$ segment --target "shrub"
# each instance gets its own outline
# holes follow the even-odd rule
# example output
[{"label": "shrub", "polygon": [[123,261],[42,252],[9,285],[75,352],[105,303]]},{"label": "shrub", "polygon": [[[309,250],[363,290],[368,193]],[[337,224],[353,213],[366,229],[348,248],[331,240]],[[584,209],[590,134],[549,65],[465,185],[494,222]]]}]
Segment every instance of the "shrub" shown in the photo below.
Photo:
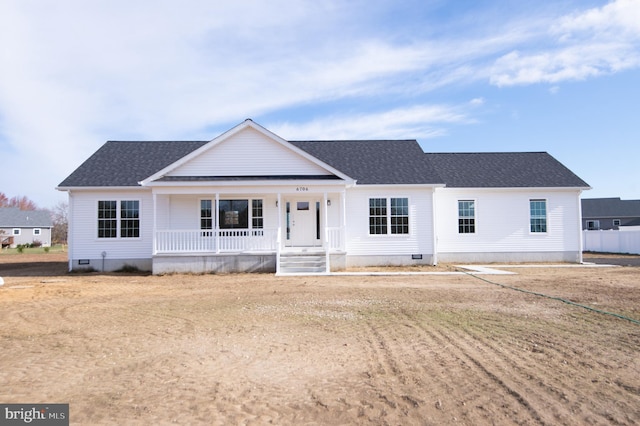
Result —
[{"label": "shrub", "polygon": [[136,273],[140,272],[139,268],[137,266],[125,264],[123,267],[116,271],[114,272],[127,273]]}]

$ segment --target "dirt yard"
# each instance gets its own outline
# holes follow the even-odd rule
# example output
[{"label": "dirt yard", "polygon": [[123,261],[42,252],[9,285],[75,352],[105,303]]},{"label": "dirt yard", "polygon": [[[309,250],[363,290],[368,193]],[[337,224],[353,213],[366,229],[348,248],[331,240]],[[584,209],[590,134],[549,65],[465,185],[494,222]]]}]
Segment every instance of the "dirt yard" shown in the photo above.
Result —
[{"label": "dirt yard", "polygon": [[559,297],[640,321],[640,267],[580,268],[512,268],[516,275],[455,275],[276,277],[268,274],[151,276],[126,274],[67,274],[63,255],[49,254],[35,257],[0,255],[0,275],[6,283],[0,289],[0,403],[69,403],[71,424],[381,424],[398,425],[421,424],[548,424],[591,425],[640,423],[640,325],[624,319],[493,284],[484,280]]}]

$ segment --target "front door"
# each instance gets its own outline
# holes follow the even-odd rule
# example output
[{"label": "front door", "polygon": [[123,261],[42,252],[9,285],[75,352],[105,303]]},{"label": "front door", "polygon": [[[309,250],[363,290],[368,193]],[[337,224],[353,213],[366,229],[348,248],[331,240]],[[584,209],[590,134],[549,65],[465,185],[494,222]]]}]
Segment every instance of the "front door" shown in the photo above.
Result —
[{"label": "front door", "polygon": [[285,246],[290,247],[309,247],[321,245],[320,236],[320,207],[321,203],[317,200],[312,198],[304,199],[293,199],[286,201],[285,206]]}]

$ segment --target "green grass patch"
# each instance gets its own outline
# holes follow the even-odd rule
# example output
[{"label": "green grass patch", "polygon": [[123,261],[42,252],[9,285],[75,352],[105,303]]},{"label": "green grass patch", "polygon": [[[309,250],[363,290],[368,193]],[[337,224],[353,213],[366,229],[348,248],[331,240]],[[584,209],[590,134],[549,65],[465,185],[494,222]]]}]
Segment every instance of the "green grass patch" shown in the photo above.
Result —
[{"label": "green grass patch", "polygon": [[15,248],[4,248],[0,250],[0,255],[10,255],[33,254],[40,254],[45,255],[53,253],[67,253],[67,245],[53,245],[55,246],[46,247],[23,248],[21,252]]}]

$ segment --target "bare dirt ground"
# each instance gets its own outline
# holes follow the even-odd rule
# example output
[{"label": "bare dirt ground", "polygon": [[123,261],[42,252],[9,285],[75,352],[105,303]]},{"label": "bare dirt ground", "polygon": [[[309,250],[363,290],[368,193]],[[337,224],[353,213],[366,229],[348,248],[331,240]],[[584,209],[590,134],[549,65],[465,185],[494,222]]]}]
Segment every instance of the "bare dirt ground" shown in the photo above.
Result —
[{"label": "bare dirt ground", "polygon": [[36,256],[0,256],[0,273],[6,284],[0,288],[0,403],[69,403],[71,424],[460,424],[467,425],[490,424],[640,424],[640,324],[554,300],[494,285],[489,281],[556,296],[640,321],[640,267],[590,268],[514,268],[515,275],[486,275],[481,278],[466,275],[279,277],[268,274],[198,275],[67,274],[64,256],[53,254]]}]

